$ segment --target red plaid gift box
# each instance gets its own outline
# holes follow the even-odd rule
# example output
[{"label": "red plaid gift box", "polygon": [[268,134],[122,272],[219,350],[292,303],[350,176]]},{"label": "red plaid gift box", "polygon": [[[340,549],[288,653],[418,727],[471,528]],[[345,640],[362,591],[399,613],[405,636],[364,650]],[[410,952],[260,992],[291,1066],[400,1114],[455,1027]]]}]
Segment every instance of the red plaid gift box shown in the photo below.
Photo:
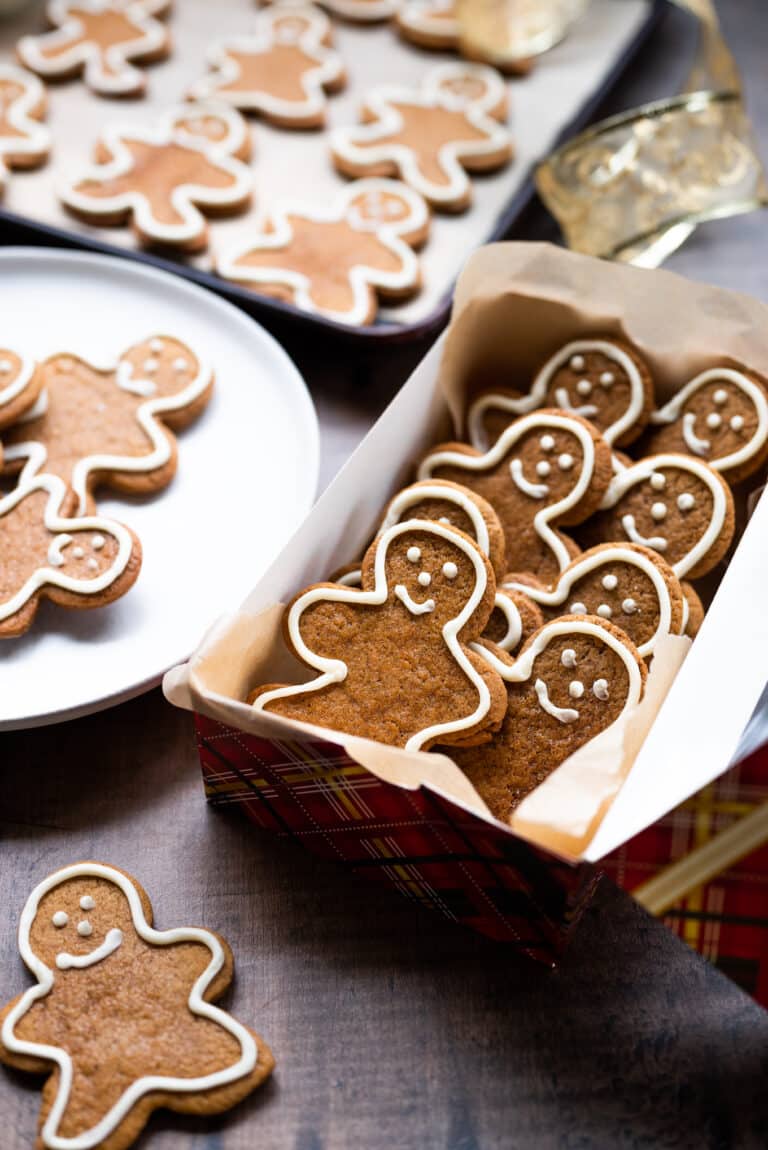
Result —
[{"label": "red plaid gift box", "polygon": [[[702,886],[694,888],[663,915],[666,925],[768,1008],[768,841]],[[768,747],[763,747],[615,852],[601,864],[611,878],[630,892],[768,801]]]},{"label": "red plaid gift box", "polygon": [[413,901],[517,949],[537,961],[553,966],[590,895],[597,875],[589,865],[570,866],[518,839],[509,831],[488,823],[425,787],[413,791],[382,781],[329,741],[268,741],[196,714],[197,739],[207,797],[216,806],[237,805],[255,824],[285,837],[294,837],[312,852],[341,864],[352,873],[389,885]]}]

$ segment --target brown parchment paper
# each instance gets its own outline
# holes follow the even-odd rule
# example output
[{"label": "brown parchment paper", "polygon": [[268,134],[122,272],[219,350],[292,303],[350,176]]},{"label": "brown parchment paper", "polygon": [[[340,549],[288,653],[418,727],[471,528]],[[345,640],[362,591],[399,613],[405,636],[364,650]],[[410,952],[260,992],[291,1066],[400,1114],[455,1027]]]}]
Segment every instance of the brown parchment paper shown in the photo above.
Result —
[{"label": "brown parchment paper", "polygon": [[[305,682],[309,674],[285,649],[279,629],[283,608],[273,597],[265,604],[262,589],[276,590],[280,572],[286,592],[300,589],[291,573],[306,576],[306,546],[322,536],[327,568],[314,572],[316,582],[327,576],[332,555],[345,562],[350,554],[341,508],[383,506],[394,490],[393,479],[415,463],[414,445],[442,436],[447,409],[460,433],[467,398],[489,385],[526,388],[539,365],[564,341],[599,333],[632,340],[647,359],[655,376],[660,401],[665,401],[696,373],[716,364],[740,365],[768,376],[768,307],[749,297],[692,282],[671,273],[603,262],[544,244],[509,243],[483,247],[468,261],[457,286],[453,318],[440,355],[436,348],[418,368],[239,613],[216,624],[189,663],[168,673],[163,687],[171,701],[263,738],[284,739],[315,737],[335,743],[382,780],[411,789],[427,785],[472,812],[499,825],[459,769],[446,755],[408,752],[254,711],[242,701],[257,682]],[[643,702],[565,762],[519,806],[511,827],[517,834],[567,859],[581,859],[627,776],[690,646],[690,640],[670,636],[655,654]],[[379,520],[370,521],[370,535]]]}]

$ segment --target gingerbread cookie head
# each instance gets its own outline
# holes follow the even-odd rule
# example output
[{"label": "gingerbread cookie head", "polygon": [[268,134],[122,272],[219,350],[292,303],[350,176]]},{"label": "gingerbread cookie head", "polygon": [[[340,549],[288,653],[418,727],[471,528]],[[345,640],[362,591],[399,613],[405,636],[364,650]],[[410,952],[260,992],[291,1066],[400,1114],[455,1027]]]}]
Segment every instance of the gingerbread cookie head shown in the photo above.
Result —
[{"label": "gingerbread cookie head", "polygon": [[50,133],[40,122],[45,113],[46,103],[44,88],[36,77],[12,65],[0,64],[0,191],[1,193],[7,168],[27,168],[34,167],[44,162],[50,150]]},{"label": "gingerbread cookie head", "polygon": [[213,147],[217,156],[228,155],[248,160],[251,149],[251,139],[246,122],[238,112],[220,104],[201,101],[183,105],[171,110],[161,122],[161,128],[188,146],[194,146],[205,151]]},{"label": "gingerbread cookie head", "polygon": [[686,599],[680,583],[670,566],[656,552],[632,543],[606,543],[583,553],[568,566],[551,589],[526,582],[506,581],[503,589],[523,594],[535,603],[548,620],[563,615],[589,615],[612,621],[628,635],[644,659],[651,656],[659,639],[668,634],[680,634],[684,631]]},{"label": "gingerbread cookie head", "polygon": [[621,630],[595,616],[565,617],[546,624],[534,634],[513,662],[500,658],[488,647],[485,656],[506,681],[509,707],[501,727],[488,745],[478,750],[462,749],[451,753],[497,818],[507,821],[518,803],[573,753],[625,715],[642,697],[646,675],[645,666],[633,644]]},{"label": "gingerbread cookie head", "polygon": [[307,684],[260,687],[250,699],[259,710],[416,750],[425,749],[436,741],[472,740],[499,723],[504,705],[501,681],[467,645],[479,637],[491,614],[496,586],[489,562],[468,536],[443,523],[409,520],[391,526],[371,544],[362,564],[362,590],[324,583],[308,589],[294,600],[285,615],[284,630],[288,646],[306,665],[322,673]]},{"label": "gingerbread cookie head", "polygon": [[541,407],[554,407],[580,415],[597,427],[610,446],[622,446],[634,441],[648,422],[653,404],[652,380],[647,367],[634,349],[615,340],[591,339],[574,341],[559,349],[538,372],[527,395],[502,391],[489,391],[479,396],[470,406],[467,415],[468,436],[473,445],[484,450],[493,442],[516,416]]},{"label": "gingerbread cookie head", "polygon": [[398,11],[396,17],[397,28],[403,38],[422,47],[434,49],[449,50],[458,47],[460,35],[460,28],[454,0],[405,0]]},{"label": "gingerbread cookie head", "polygon": [[556,411],[540,410],[513,422],[489,451],[481,453],[465,444],[446,444],[433,449],[420,466],[419,478],[439,478],[462,483],[489,501],[498,515],[504,528],[509,570],[532,573],[548,584],[566,567],[579,548],[555,530],[555,524],[576,524],[586,519],[599,504],[611,477],[611,450],[595,429],[580,417]]},{"label": "gingerbread cookie head", "polygon": [[506,120],[508,100],[506,87],[497,70],[483,65],[460,63],[447,63],[430,70],[425,78],[424,89],[426,97],[455,111],[471,111],[475,113],[488,115],[501,121]]},{"label": "gingerbread cookie head", "polygon": [[42,376],[33,359],[9,348],[0,347],[0,429],[13,424],[33,408],[39,397],[42,386]]},{"label": "gingerbread cookie head", "polygon": [[162,415],[164,421],[177,429],[192,421],[209,399],[213,381],[210,369],[200,361],[190,347],[176,337],[165,335],[155,335],[136,344],[121,355],[116,367],[116,384],[120,390],[145,400],[152,400],[152,413]]},{"label": "gingerbread cookie head", "polygon": [[679,578],[700,576],[712,569],[727,551],[734,533],[734,506],[730,489],[721,476],[704,462],[684,455],[664,454],[648,457],[618,472],[613,478],[602,502],[600,512],[585,526],[583,537],[591,543],[627,541],[639,544],[660,553]]},{"label": "gingerbread cookie head", "polygon": [[768,457],[768,392],[763,381],[756,376],[727,367],[720,367],[702,372],[682,388],[670,401],[651,415],[652,428],[645,447],[650,454],[681,452],[702,459],[732,483],[741,481],[759,469]]},{"label": "gingerbread cookie head", "polygon": [[124,872],[97,862],[68,865],[41,882],[27,899],[18,928],[21,958],[38,981],[1,1013],[0,1057],[11,1065],[52,1075],[43,1094],[38,1145],[50,1148],[126,1147],[137,1138],[153,1109],[161,1106],[184,1112],[209,1113],[228,1108],[252,1090],[273,1069],[272,1055],[258,1037],[213,1003],[231,982],[233,962],[227,943],[208,930],[190,927],[160,932],[152,927],[152,907],[144,890]]},{"label": "gingerbread cookie head", "polygon": [[123,525],[102,517],[67,517],[63,510],[72,506],[62,483],[52,476],[42,475],[0,499],[0,638],[14,637],[26,631],[32,623],[41,599],[47,598],[61,606],[78,609],[103,606],[117,599],[130,589],[138,576],[141,564],[141,549],[137,537]]},{"label": "gingerbread cookie head", "polygon": [[346,201],[346,210],[350,224],[359,231],[375,233],[386,227],[410,245],[418,247],[426,240],[429,227],[429,213],[425,201],[406,186],[397,181],[383,180],[361,180],[352,184]]}]

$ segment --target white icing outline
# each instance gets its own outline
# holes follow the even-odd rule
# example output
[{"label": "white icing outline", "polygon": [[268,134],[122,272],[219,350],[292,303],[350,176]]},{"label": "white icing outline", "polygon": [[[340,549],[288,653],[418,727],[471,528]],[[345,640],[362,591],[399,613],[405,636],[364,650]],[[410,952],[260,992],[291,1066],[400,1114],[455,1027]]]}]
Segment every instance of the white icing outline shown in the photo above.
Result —
[{"label": "white icing outline", "polygon": [[[517,415],[524,414],[543,406],[547,406],[547,391],[552,377],[574,354],[598,352],[617,363],[624,370],[630,385],[630,401],[624,413],[601,432],[603,439],[611,445],[632,427],[641,414],[645,403],[645,391],[641,374],[631,357],[621,348],[610,342],[599,340],[578,340],[567,344],[552,356],[539,371],[528,393],[518,398],[490,392],[480,396],[470,407],[467,418],[468,435],[472,445],[484,451],[488,446],[488,437],[483,426],[483,416],[490,407]],[[579,412],[579,408],[575,406],[574,411]]]},{"label": "white icing outline", "polygon": [[[206,391],[212,380],[214,374],[191,347],[189,353],[197,360],[198,368],[197,373],[187,386],[175,395],[150,398],[138,406],[133,415],[148,437],[153,449],[147,454],[139,456],[127,456],[96,454],[79,458],[72,471],[70,485],[78,498],[77,513],[81,514],[86,510],[88,502],[87,481],[92,471],[115,470],[141,473],[154,470],[166,464],[172,456],[172,449],[166,428],[155,417],[162,414],[177,411],[191,404]],[[45,467],[47,452],[44,444],[34,439],[6,446],[3,455],[3,463],[23,458],[27,460],[17,481],[19,486],[25,486]],[[119,377],[121,364],[127,361],[124,356],[115,364],[99,365],[88,362],[73,353],[72,358],[79,360],[98,372],[113,372]],[[158,337],[181,343],[175,336]],[[128,390],[116,380],[116,386]]]},{"label": "white icing outline", "polygon": [[568,431],[579,441],[583,452],[581,472],[571,491],[557,502],[549,504],[537,512],[533,519],[534,530],[553,553],[561,572],[570,564],[572,557],[563,541],[549,525],[551,520],[559,518],[580,502],[588,490],[594,474],[595,450],[590,430],[575,419],[562,415],[533,412],[509,425],[491,448],[483,454],[471,455],[456,451],[439,451],[426,456],[418,471],[418,479],[433,478],[433,469],[443,466],[451,466],[471,472],[479,472],[493,468],[502,460],[516,442],[531,429],[554,428]]},{"label": "white icing outline", "polygon": [[[412,248],[402,236],[422,229],[429,223],[429,211],[423,198],[400,181],[374,178],[354,181],[345,187],[328,206],[307,201],[285,201],[259,220],[254,237],[229,249],[217,258],[217,272],[228,280],[248,284],[283,284],[292,290],[294,306],[303,311],[351,325],[365,324],[370,311],[369,290],[376,287],[398,292],[417,287],[420,279],[419,260]],[[347,222],[350,227],[364,233],[374,233],[381,244],[400,261],[401,271],[386,271],[363,264],[354,265],[347,275],[353,294],[353,302],[347,310],[320,307],[311,296],[312,278],[291,268],[271,267],[247,267],[236,262],[252,252],[278,250],[292,242],[291,215],[320,223]],[[411,210],[403,219],[388,224],[364,220],[354,210],[355,200],[370,193],[383,193],[399,196]],[[268,220],[272,226],[271,232],[264,230]]]},{"label": "white icing outline", "polygon": [[377,541],[374,565],[374,588],[370,592],[341,586],[310,588],[295,600],[288,613],[287,623],[290,639],[298,658],[311,668],[321,672],[317,678],[308,682],[276,688],[259,695],[251,706],[262,712],[271,701],[316,691],[335,683],[344,682],[348,672],[347,664],[342,660],[322,657],[307,647],[300,632],[300,619],[304,611],[315,602],[326,601],[363,605],[381,605],[387,601],[389,591],[386,574],[386,558],[390,544],[402,534],[414,531],[436,535],[446,540],[470,558],[476,574],[475,587],[459,615],[445,623],[442,629],[442,636],[451,654],[480,696],[479,704],[471,715],[422,729],[411,736],[405,744],[405,750],[418,750],[428,741],[433,741],[448,734],[476,726],[488,713],[492,701],[489,688],[464,651],[458,637],[484,597],[487,586],[486,560],[475,545],[452,529],[434,521],[412,519],[391,526]]},{"label": "white icing outline", "polygon": [[[336,128],[330,133],[329,144],[332,153],[346,163],[369,166],[385,163],[395,164],[402,179],[435,205],[451,205],[464,200],[471,192],[471,178],[460,162],[461,157],[486,156],[511,147],[510,133],[490,113],[506,96],[505,82],[496,71],[482,64],[448,63],[429,69],[419,89],[388,85],[375,88],[366,95],[365,106],[376,117],[373,121],[351,127]],[[443,143],[437,155],[437,161],[448,181],[438,185],[425,178],[420,169],[414,149],[403,144],[390,144],[383,139],[403,129],[403,119],[396,107],[396,103],[463,112],[468,123],[486,136],[483,140],[456,140]],[[486,88],[485,94],[470,101],[461,101],[443,88],[444,82],[468,76],[484,80]],[[357,143],[364,143],[382,140],[380,147],[357,148]]]},{"label": "white icing outline", "polygon": [[[243,146],[248,128],[239,113],[225,104],[200,104],[183,105],[165,112],[151,125],[114,124],[103,127],[100,139],[114,158],[104,163],[85,165],[77,177],[59,188],[59,197],[64,204],[96,220],[122,212],[132,211],[134,224],[142,234],[162,242],[183,244],[199,238],[206,226],[205,217],[196,205],[218,207],[235,206],[245,200],[252,190],[253,180],[251,169],[234,155]],[[206,160],[234,178],[234,184],[227,189],[189,183],[174,185],[169,200],[182,221],[176,225],[156,220],[148,196],[134,189],[107,197],[91,197],[75,189],[84,180],[102,181],[116,179],[133,171],[134,160],[125,142],[126,138],[158,147],[171,144],[202,154]],[[192,134],[184,126],[186,121],[214,117],[225,124],[228,133],[222,140],[214,141]]]},{"label": "white icing outline", "polygon": [[[647,457],[615,474],[600,505],[600,511],[614,508],[629,489],[649,478],[653,472],[665,468],[687,471],[701,480],[711,493],[713,500],[712,517],[709,525],[696,544],[676,562],[669,564],[678,578],[682,578],[702,560],[721,534],[728,507],[728,500],[722,481],[709,465],[693,457],[678,453],[666,453]],[[622,517],[622,525],[632,541],[647,546],[652,546],[636,529],[633,515],[628,514]]]},{"label": "white icing outline", "polygon": [[[744,446],[728,455],[713,459],[707,459],[709,466],[719,472],[739,467],[760,452],[768,439],[768,398],[763,388],[741,372],[728,368],[713,368],[702,372],[687,384],[664,406],[651,414],[651,423],[655,425],[666,425],[677,421],[683,406],[691,396],[702,387],[715,381],[731,382],[752,401],[758,416],[758,423],[754,434]],[[704,450],[700,450],[688,440],[696,417],[693,412],[685,414],[682,433],[689,448],[697,455],[706,455],[711,446],[711,442],[693,435]]]},{"label": "white icing outline", "polygon": [[[106,0],[49,0],[47,7],[48,21],[55,28],[46,34],[22,36],[17,45],[17,53],[24,64],[43,77],[62,76],[82,67],[84,82],[95,92],[108,95],[141,92],[146,86],[146,76],[143,70],[133,65],[128,61],[161,52],[169,45],[169,38],[166,26],[153,16],[168,9],[168,0],[135,0],[129,3],[116,4]],[[75,7],[88,9],[94,14],[111,10],[118,11],[138,27],[140,34],[134,39],[111,45],[104,53],[93,39],[73,43],[70,49],[51,59],[42,54],[41,47],[57,47],[81,36],[84,31],[83,23],[70,11]],[[112,69],[111,73],[103,68],[105,58]]]},{"label": "white icing outline", "polygon": [[[49,495],[44,514],[44,524],[47,530],[60,534],[75,535],[81,531],[98,531],[117,540],[119,549],[110,566],[95,578],[76,579],[56,569],[59,565],[51,563],[50,554],[56,539],[52,540],[47,557],[49,565],[42,566],[32,573],[21,588],[8,600],[0,604],[0,621],[7,619],[23,608],[36,592],[49,585],[86,596],[95,594],[110,587],[125,571],[133,551],[133,539],[129,531],[120,523],[100,516],[80,516],[65,519],[58,513],[66,493],[66,486],[59,478],[51,475],[41,475],[24,484],[20,484],[0,500],[0,519],[30,494],[40,490],[47,491]],[[59,550],[68,544],[61,542]]]},{"label": "white icing outline", "polygon": [[[51,136],[49,130],[39,119],[32,115],[33,110],[45,106],[45,90],[37,77],[11,64],[1,63],[0,68],[0,83],[5,82],[22,85],[23,92],[5,107],[5,117],[12,127],[25,134],[19,137],[4,136],[0,131],[0,190],[2,189],[10,169],[16,166],[13,160],[5,158],[20,155],[39,157],[39,163],[44,161],[51,146]],[[3,395],[0,391],[0,403]]]},{"label": "white icing outline", "polygon": [[459,20],[454,16],[440,16],[436,14],[445,11],[451,12],[455,7],[453,0],[406,0],[396,14],[396,23],[407,39],[409,33],[414,33],[418,36],[427,36],[442,48],[449,49],[456,47],[459,41],[460,29]]},{"label": "white icing outline", "polygon": [[[495,645],[505,651],[510,652],[518,646],[523,634],[523,624],[519,609],[514,601],[507,595],[500,591],[495,595],[494,608],[499,610],[504,615],[507,625],[507,631],[500,639],[495,641]],[[470,644],[474,650],[478,650],[482,644]]]},{"label": "white icing outline", "polygon": [[[313,7],[299,5],[287,7],[276,5],[258,14],[253,35],[228,36],[216,42],[208,52],[208,63],[215,71],[193,84],[189,90],[190,98],[221,100],[238,109],[259,112],[286,120],[294,120],[298,126],[325,116],[328,101],[326,88],[342,81],[345,71],[341,55],[326,46],[325,41],[330,31],[330,22],[324,13]],[[226,92],[221,86],[240,80],[241,68],[232,55],[232,51],[245,55],[268,55],[281,44],[275,29],[288,16],[305,20],[308,28],[291,43],[316,61],[314,67],[309,67],[301,74],[300,84],[304,94],[303,102],[279,97],[262,88]]]},{"label": "white icing outline", "polygon": [[[19,369],[13,381],[0,389],[0,415],[4,414],[2,408],[7,406],[22,393],[33,380],[36,372],[36,361],[30,357],[24,355],[9,348],[0,348],[0,356],[10,353],[18,357],[20,361]],[[34,418],[29,412],[33,409],[28,409],[14,422],[20,422],[26,417],[27,419]],[[35,408],[41,402],[42,396],[39,396],[35,403]],[[2,163],[2,158],[0,154],[0,167]]]},{"label": "white icing outline", "polygon": [[[111,867],[96,863],[79,863],[62,868],[46,878],[32,891],[23,910],[19,926],[19,950],[25,964],[39,982],[24,993],[5,1018],[0,1035],[3,1045],[10,1051],[55,1063],[59,1069],[58,1091],[39,1136],[49,1150],[91,1150],[108,1138],[140,1099],[153,1091],[188,1093],[207,1091],[237,1080],[251,1073],[257,1064],[258,1054],[255,1040],[244,1026],[224,1011],[204,999],[204,993],[224,965],[225,954],[218,937],[203,928],[185,927],[159,931],[148,924],[137,889],[127,877]],[[59,1137],[56,1131],[69,1099],[73,1070],[71,1056],[61,1048],[17,1038],[14,1034],[15,1026],[34,1004],[48,994],[57,976],[32,950],[29,935],[41,897],[64,881],[78,877],[104,878],[118,886],[128,901],[134,926],[139,937],[151,945],[166,946],[185,941],[200,942],[211,951],[211,960],[190,991],[187,1005],[192,1013],[209,1019],[227,1031],[240,1044],[241,1058],[230,1067],[196,1078],[185,1079],[159,1075],[147,1076],[134,1081],[110,1110],[93,1128],[73,1137]]]},{"label": "white icing outline", "polygon": [[641,645],[636,643],[639,654],[644,658],[652,655],[655,645],[662,636],[671,633],[672,605],[668,584],[658,567],[648,555],[619,544],[608,547],[602,545],[582,554],[564,571],[552,590],[515,582],[503,583],[502,588],[520,591],[541,606],[558,607],[570,600],[573,587],[581,579],[604,566],[619,563],[626,564],[642,571],[651,581],[656,592],[659,612],[659,623],[653,635]]}]

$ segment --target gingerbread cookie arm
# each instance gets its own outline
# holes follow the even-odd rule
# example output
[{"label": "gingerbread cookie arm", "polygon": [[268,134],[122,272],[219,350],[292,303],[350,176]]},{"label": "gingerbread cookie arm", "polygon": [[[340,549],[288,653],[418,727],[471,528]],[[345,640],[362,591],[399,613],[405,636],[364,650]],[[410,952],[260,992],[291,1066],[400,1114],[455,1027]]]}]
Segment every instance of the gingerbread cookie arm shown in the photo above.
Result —
[{"label": "gingerbread cookie arm", "polygon": [[28,413],[32,413],[39,398],[42,386],[42,377],[34,360],[10,349],[0,348],[0,430],[9,425],[16,423]]}]

